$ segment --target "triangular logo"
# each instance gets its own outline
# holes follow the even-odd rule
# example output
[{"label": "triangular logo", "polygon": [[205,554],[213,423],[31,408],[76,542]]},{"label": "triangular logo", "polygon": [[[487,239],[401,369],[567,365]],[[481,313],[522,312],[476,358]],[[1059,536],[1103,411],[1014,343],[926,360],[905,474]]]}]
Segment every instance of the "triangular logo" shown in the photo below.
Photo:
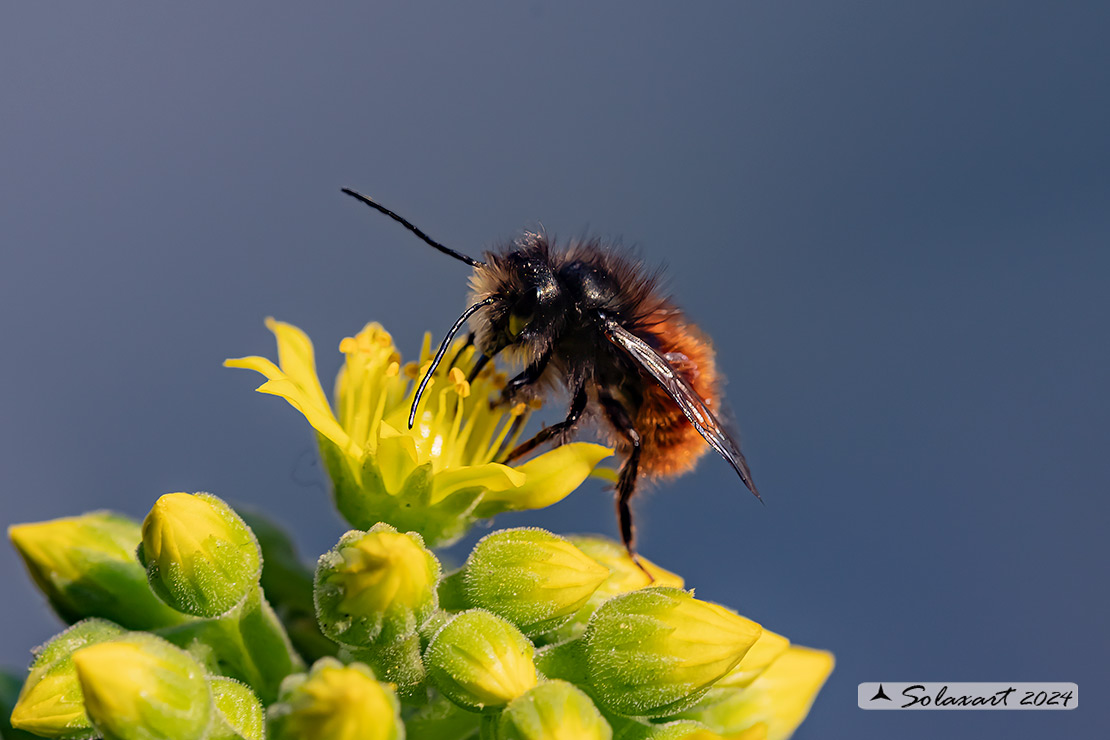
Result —
[{"label": "triangular logo", "polygon": [[881,683],[877,692],[870,700],[873,701],[880,699],[891,701],[893,700],[890,697],[886,695],[882,684]]}]

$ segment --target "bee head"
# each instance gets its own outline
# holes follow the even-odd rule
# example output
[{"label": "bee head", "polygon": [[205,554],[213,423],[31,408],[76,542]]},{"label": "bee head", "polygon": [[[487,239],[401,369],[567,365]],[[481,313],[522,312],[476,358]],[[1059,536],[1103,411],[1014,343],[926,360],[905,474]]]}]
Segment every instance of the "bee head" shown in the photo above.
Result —
[{"label": "bee head", "polygon": [[552,264],[546,239],[537,234],[528,234],[503,253],[487,255],[488,261],[475,269],[471,284],[475,300],[493,298],[491,304],[480,314],[476,315],[475,329],[477,346],[485,354],[492,355],[506,348],[519,348],[530,354],[539,354],[547,350],[562,330],[566,315],[565,295]]}]

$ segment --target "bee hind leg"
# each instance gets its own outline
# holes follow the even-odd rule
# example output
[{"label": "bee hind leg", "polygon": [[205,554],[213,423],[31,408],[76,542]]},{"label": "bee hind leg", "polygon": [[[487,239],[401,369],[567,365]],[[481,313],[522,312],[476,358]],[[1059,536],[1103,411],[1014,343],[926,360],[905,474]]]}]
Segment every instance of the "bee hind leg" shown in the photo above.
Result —
[{"label": "bee hind leg", "polygon": [[612,396],[603,393],[600,397],[600,402],[608,420],[616,431],[630,443],[631,449],[620,469],[616,490],[616,506],[622,541],[631,559],[648,578],[650,582],[654,582],[654,578],[639,559],[635,551],[635,533],[630,502],[635,492],[641,451],[641,438],[626,408]]},{"label": "bee hind leg", "polygon": [[572,430],[585,410],[587,403],[587,395],[584,385],[579,385],[574,391],[567,416],[564,421],[558,423],[540,430],[532,437],[514,448],[505,458],[503,462],[507,463],[521,457],[549,440]]}]

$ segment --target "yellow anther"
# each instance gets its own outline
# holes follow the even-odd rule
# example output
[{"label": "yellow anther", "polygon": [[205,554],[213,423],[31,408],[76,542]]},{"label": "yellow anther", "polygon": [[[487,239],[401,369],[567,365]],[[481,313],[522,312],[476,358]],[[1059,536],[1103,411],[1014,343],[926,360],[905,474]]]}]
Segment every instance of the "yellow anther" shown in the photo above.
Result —
[{"label": "yellow anther", "polygon": [[470,385],[461,369],[454,367],[449,374],[449,380],[454,386],[456,393],[462,398],[467,398],[470,394]]}]

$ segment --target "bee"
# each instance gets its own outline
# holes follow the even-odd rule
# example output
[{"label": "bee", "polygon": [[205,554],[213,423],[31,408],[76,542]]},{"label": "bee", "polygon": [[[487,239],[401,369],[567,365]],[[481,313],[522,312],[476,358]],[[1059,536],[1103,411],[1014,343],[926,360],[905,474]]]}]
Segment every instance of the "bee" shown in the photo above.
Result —
[{"label": "bee", "polygon": [[710,341],[660,289],[659,276],[625,254],[595,241],[577,242],[559,251],[541,234],[529,233],[502,248],[486,252],[480,261],[438,243],[406,219],[357,191],[345,188],[341,191],[396,221],[427,244],[473,268],[469,283],[471,304],[448,331],[415,393],[408,423],[412,429],[420,397],[456,334],[469,324],[472,330],[469,338],[480,352],[470,373],[471,380],[493,358],[504,352],[523,362],[524,369],[506,383],[501,399],[509,403],[562,385],[570,398],[565,420],[545,427],[507,453],[502,462],[517,460],[545,443],[562,444],[572,437],[582,420],[592,417],[623,459],[614,491],[621,541],[637,565],[631,500],[641,478],[664,478],[690,471],[710,447],[731,465],[747,489],[762,501],[738,444],[717,419],[722,380]]}]

